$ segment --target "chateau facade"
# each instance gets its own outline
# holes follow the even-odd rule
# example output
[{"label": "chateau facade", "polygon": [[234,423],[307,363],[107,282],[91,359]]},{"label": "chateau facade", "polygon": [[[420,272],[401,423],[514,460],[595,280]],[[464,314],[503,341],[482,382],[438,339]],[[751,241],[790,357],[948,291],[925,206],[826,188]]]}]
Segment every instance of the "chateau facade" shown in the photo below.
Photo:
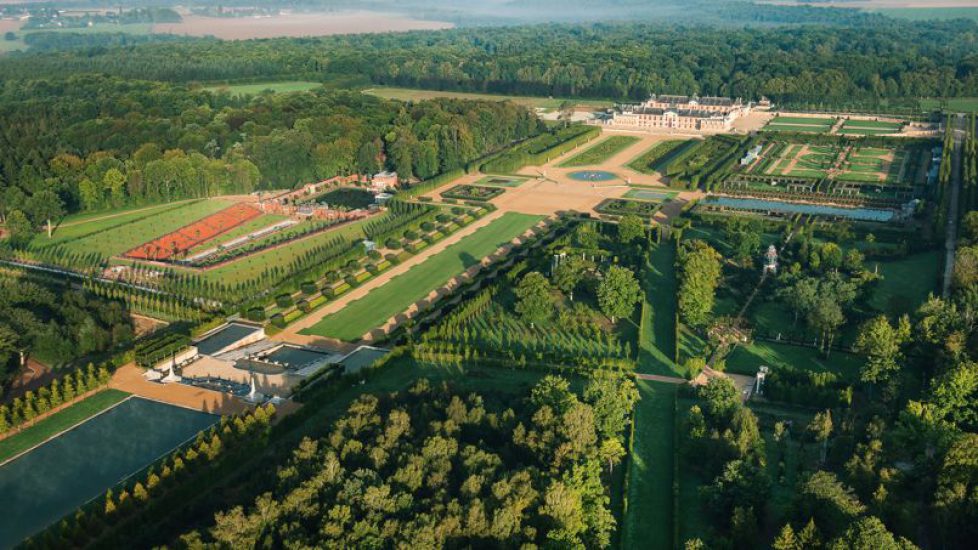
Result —
[{"label": "chateau facade", "polygon": [[624,104],[619,106],[610,117],[604,120],[604,124],[608,126],[638,129],[660,128],[699,131],[728,131],[736,119],[750,112],[750,104],[745,105],[741,100],[724,97],[701,97],[693,96],[653,95],[650,99],[640,104]]}]

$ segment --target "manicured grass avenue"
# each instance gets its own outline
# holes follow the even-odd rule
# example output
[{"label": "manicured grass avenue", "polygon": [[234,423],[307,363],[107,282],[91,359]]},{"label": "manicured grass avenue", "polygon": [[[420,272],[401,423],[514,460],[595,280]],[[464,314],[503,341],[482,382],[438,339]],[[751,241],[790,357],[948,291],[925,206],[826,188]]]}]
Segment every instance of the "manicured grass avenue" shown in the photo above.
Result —
[{"label": "manicured grass avenue", "polygon": [[636,406],[634,440],[629,462],[627,497],[628,503],[623,527],[622,548],[673,548],[674,509],[673,489],[674,473],[675,412],[674,399],[680,385],[636,380],[641,397]]},{"label": "manicured grass avenue", "polygon": [[612,136],[604,140],[561,163],[560,166],[565,167],[587,166],[600,164],[630,146],[639,141],[639,138],[632,136]]},{"label": "manicured grass avenue", "polygon": [[113,389],[106,389],[56,413],[19,432],[0,441],[0,462],[7,460],[41,443],[51,437],[78,424],[83,421],[127,398],[129,394],[125,392]]},{"label": "manicured grass avenue", "polygon": [[338,338],[345,340],[355,340],[424,297],[450,279],[481,260],[540,221],[544,217],[513,213],[506,213],[501,217],[430,258],[369,293],[365,297],[350,303],[340,311],[326,318],[301,333]]},{"label": "manicured grass avenue", "polygon": [[639,348],[638,372],[670,376],[683,376],[683,372],[673,361],[676,335],[675,331],[677,282],[674,268],[676,252],[675,247],[670,241],[658,245],[650,256],[650,265],[646,268],[645,297],[642,306],[642,319]]}]

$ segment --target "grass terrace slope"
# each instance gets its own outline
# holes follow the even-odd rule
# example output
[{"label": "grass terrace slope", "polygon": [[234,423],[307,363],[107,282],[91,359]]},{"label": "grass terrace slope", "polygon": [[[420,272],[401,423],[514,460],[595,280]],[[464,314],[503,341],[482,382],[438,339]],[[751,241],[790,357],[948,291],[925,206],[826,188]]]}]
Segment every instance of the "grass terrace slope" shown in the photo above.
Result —
[{"label": "grass terrace slope", "polygon": [[633,136],[612,136],[603,140],[563,162],[558,166],[565,167],[590,166],[600,164],[637,142],[641,139]]},{"label": "grass terrace slope", "polygon": [[507,213],[478,232],[453,245],[371,292],[365,297],[349,304],[345,308],[300,333],[349,340],[355,340],[382,324],[391,317],[404,311],[455,276],[477,263],[500,247],[523,233],[543,219],[539,216],[511,213]]}]

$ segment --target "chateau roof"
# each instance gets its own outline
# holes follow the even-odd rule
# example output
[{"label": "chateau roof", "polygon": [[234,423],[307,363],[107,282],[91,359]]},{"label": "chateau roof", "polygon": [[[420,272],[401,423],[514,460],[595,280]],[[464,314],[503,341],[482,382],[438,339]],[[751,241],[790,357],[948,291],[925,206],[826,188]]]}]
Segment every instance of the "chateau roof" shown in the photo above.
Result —
[{"label": "chateau roof", "polygon": [[623,114],[652,115],[662,116],[668,113],[672,113],[681,117],[710,118],[723,118],[722,114],[717,112],[697,109],[671,108],[670,109],[643,107],[638,107],[624,111]]},{"label": "chateau roof", "polygon": [[650,100],[662,103],[675,104],[689,104],[693,102],[700,105],[721,106],[733,106],[739,104],[741,100],[735,100],[729,97],[721,97],[709,96],[703,97],[679,95],[661,95],[657,96],[653,95]]}]

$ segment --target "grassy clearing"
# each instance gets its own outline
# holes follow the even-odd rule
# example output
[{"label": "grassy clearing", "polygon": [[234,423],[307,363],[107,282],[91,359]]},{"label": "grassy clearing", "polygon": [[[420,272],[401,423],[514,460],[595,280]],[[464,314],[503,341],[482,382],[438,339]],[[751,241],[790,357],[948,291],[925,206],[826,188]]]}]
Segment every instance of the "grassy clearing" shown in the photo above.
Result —
[{"label": "grassy clearing", "polygon": [[104,257],[108,257],[121,254],[136,246],[168,233],[229,206],[230,202],[216,199],[189,201],[176,206],[169,204],[127,211],[117,214],[107,213],[101,216],[85,220],[69,222],[55,231],[53,238],[49,240],[45,234],[39,234],[32,243],[33,247],[42,248],[53,245],[62,245],[69,250],[79,253],[96,252]]},{"label": "grassy clearing", "polygon": [[760,365],[788,367],[817,372],[834,372],[850,379],[855,379],[863,362],[861,357],[841,352],[832,352],[827,359],[815,348],[804,347],[757,340],[750,344],[737,347],[726,359],[726,369],[730,372],[749,375],[755,375]]},{"label": "grassy clearing", "polygon": [[835,122],[834,118],[799,117],[779,116],[771,120],[768,124],[797,125],[832,126]]},{"label": "grassy clearing", "polygon": [[56,413],[19,432],[0,441],[0,463],[25,451],[101,412],[127,398],[129,394],[120,390],[106,389]]},{"label": "grassy clearing", "polygon": [[978,112],[978,97],[959,97],[955,98],[929,98],[920,100],[920,104],[923,109],[929,110],[945,108],[953,112]]},{"label": "grassy clearing", "polygon": [[474,234],[470,235],[369,293],[365,297],[348,304],[342,310],[325,318],[301,333],[332,337],[347,340],[355,340],[385,322],[391,317],[405,311],[410,305],[423,298],[453,277],[472,266],[540,221],[544,217],[513,213],[506,213]]},{"label": "grassy clearing", "polygon": [[461,92],[453,92],[390,87],[376,87],[362,91],[364,93],[384,98],[405,101],[420,101],[440,98],[467,99],[471,100],[508,101],[534,108],[549,110],[559,109],[564,104],[592,107],[596,109],[613,107],[613,101],[552,98],[501,95]]},{"label": "grassy clearing", "polygon": [[883,121],[859,120],[847,120],[843,126],[843,131],[850,128],[869,129],[899,130],[903,125],[903,123]]},{"label": "grassy clearing", "polygon": [[675,272],[675,262],[676,250],[672,241],[656,245],[650,256],[651,261],[646,270],[645,293],[642,309],[642,331],[639,338],[639,357],[637,371],[641,373],[675,376],[682,376],[686,373],[674,363],[673,357],[676,344],[676,332],[675,327],[677,306],[676,295],[678,285]]},{"label": "grassy clearing", "polygon": [[947,19],[953,19],[962,18],[978,21],[978,7],[936,7],[932,8],[920,7],[909,7],[907,8],[870,8],[869,11],[877,12],[887,16],[898,18],[916,20]]},{"label": "grassy clearing", "polygon": [[204,89],[217,93],[227,93],[234,96],[253,95],[257,95],[267,91],[275,93],[283,93],[314,90],[321,87],[323,83],[307,81],[287,81],[283,82],[266,82],[249,84],[227,85],[210,86]]},{"label": "grassy clearing", "polygon": [[15,40],[7,40],[0,38],[0,54],[15,51],[19,51],[26,50],[27,48],[26,44],[19,38]]},{"label": "grassy clearing", "polygon": [[639,138],[632,136],[611,136],[601,141],[560,164],[563,167],[570,167],[598,165],[632,145],[640,141]]},{"label": "grassy clearing", "polygon": [[913,255],[900,260],[875,263],[883,277],[871,294],[869,302],[872,307],[889,315],[900,315],[914,311],[927,298],[928,294],[937,291],[940,268],[941,253],[936,250]]},{"label": "grassy clearing", "polygon": [[642,398],[636,406],[634,440],[629,463],[628,507],[622,529],[622,548],[672,548],[674,514],[673,499],[675,420],[674,398],[679,385],[638,380],[637,384]]},{"label": "grassy clearing", "polygon": [[195,201],[188,201],[184,203],[161,204],[149,207],[141,207],[104,211],[97,213],[91,213],[72,215],[67,217],[54,227],[52,238],[48,238],[46,233],[40,233],[31,241],[31,247],[37,249],[62,244],[69,241],[92,235],[119,226],[181,207],[181,204],[188,204]]}]

